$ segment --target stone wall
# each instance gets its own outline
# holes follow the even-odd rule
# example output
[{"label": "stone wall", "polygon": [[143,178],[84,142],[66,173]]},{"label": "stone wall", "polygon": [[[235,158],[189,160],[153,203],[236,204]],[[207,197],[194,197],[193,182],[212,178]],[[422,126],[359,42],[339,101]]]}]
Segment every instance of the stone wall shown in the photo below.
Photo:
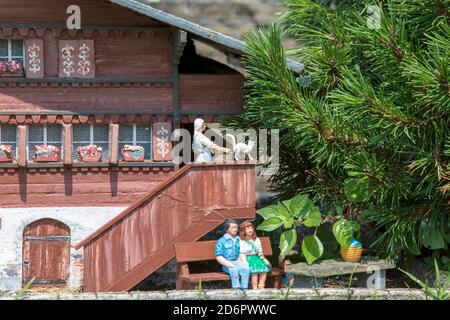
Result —
[{"label": "stone wall", "polygon": [[[251,290],[244,291],[233,289],[227,289],[225,290],[176,291],[152,291],[146,292],[140,291],[125,293],[70,293],[66,292],[56,293],[41,293],[27,294],[23,296],[12,292],[4,293],[0,293],[0,300],[11,300],[19,298],[26,300],[223,300],[282,300],[286,299],[286,289],[273,289]],[[287,300],[425,300],[427,298],[423,290],[413,289],[386,289],[382,290],[368,289],[291,289],[287,296]]]}]

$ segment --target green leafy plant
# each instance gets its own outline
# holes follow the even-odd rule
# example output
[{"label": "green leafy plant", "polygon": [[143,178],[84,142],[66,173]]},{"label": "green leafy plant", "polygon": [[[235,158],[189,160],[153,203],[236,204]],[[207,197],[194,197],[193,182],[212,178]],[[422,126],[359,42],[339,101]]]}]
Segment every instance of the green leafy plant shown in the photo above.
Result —
[{"label": "green leafy plant", "polygon": [[435,261],[437,261],[439,267],[441,271],[442,270],[450,271],[450,259],[448,255],[448,252],[443,251],[442,253],[437,250],[432,252],[431,256],[428,256],[423,259],[425,263],[429,269],[433,269]]},{"label": "green leafy plant", "polygon": [[204,300],[205,298],[204,299],[203,288],[202,280],[200,277],[199,282],[197,288],[197,299],[200,300]]},{"label": "green leafy plant", "polygon": [[[353,0],[282,0],[285,9],[276,22],[246,34],[246,54],[243,60],[247,73],[245,91],[245,112],[224,117],[222,124],[229,128],[278,129],[281,137],[279,145],[280,156],[279,167],[270,180],[280,199],[286,199],[303,192],[337,205],[347,202],[366,208],[372,204],[375,209],[367,217],[377,239],[373,244],[383,256],[400,257],[410,253],[415,255],[428,254],[429,250],[448,250],[450,243],[450,216],[448,212],[448,200],[450,196],[450,118],[449,70],[450,30],[448,0]],[[283,47],[283,38],[286,34],[297,40],[298,47],[288,52]],[[301,61],[304,67],[293,69],[288,57]],[[305,84],[304,78],[310,78],[309,86]]]},{"label": "green leafy plant", "polygon": [[412,274],[399,268],[399,270],[406,274],[406,275],[416,283],[421,286],[424,291],[426,295],[438,300],[450,300],[450,294],[449,290],[450,286],[450,271],[447,275],[445,280],[441,274],[437,260],[434,260],[435,270],[435,277],[434,286],[430,287],[427,280],[425,283]]},{"label": "green leafy plant", "polygon": [[17,290],[14,296],[15,301],[16,300],[19,300],[23,298],[33,283],[35,279],[35,277],[34,277],[28,281],[21,289]]},{"label": "green leafy plant", "polygon": [[275,295],[275,300],[289,300],[289,296],[291,288],[291,286],[290,284],[287,288],[286,292],[283,296],[282,294],[277,292]]},{"label": "green leafy plant", "polygon": [[[305,258],[307,263],[311,264],[322,257],[326,247],[332,250],[338,249],[335,245],[335,240],[328,236],[325,226],[323,224],[330,221],[329,217],[322,217],[320,210],[308,196],[307,194],[300,194],[288,200],[281,201],[256,211],[264,220],[256,229],[269,232],[282,229],[279,243],[280,255],[284,257],[291,251],[297,242],[297,235],[296,228],[302,226],[313,229],[312,234],[304,237],[301,244],[301,252]],[[354,221],[347,220],[339,216],[333,227],[333,232],[338,243],[342,246],[346,248],[350,245],[354,232],[359,231],[359,225]]]},{"label": "green leafy plant", "polygon": [[337,241],[340,245],[342,247],[346,249],[349,247],[355,233],[360,231],[360,225],[354,221],[350,221],[343,218],[341,218],[336,221],[333,226],[333,233]]}]

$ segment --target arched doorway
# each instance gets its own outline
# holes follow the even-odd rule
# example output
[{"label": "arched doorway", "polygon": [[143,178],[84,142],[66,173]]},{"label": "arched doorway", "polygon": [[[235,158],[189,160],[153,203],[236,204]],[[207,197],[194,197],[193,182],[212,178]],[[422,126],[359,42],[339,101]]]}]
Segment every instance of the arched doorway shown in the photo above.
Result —
[{"label": "arched doorway", "polygon": [[36,221],[26,226],[23,233],[22,260],[22,285],[35,278],[31,286],[54,286],[61,287],[67,285],[69,273],[70,259],[70,228],[66,225],[58,221],[49,218]]}]

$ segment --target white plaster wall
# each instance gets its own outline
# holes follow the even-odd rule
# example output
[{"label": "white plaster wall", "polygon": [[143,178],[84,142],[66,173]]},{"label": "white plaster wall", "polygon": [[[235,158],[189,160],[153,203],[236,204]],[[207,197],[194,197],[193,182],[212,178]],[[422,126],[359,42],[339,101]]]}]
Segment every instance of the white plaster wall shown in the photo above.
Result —
[{"label": "white plaster wall", "polygon": [[[106,222],[126,208],[127,207],[67,207],[53,208],[12,208],[0,209],[0,290],[17,290],[21,288],[22,276],[22,237],[24,228],[32,222],[45,218],[52,218],[65,224],[70,228],[71,236],[71,247],[79,242]],[[81,284],[81,279],[82,271],[77,263],[82,259],[82,249],[76,251],[73,247],[71,249],[70,264],[69,287],[78,288]]]}]

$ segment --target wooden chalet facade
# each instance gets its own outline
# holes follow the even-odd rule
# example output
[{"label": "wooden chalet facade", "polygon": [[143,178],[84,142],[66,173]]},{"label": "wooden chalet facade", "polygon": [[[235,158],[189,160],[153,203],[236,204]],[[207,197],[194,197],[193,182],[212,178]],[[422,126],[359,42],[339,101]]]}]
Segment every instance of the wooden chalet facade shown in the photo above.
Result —
[{"label": "wooden chalet facade", "polygon": [[[195,118],[200,115],[208,122],[216,122],[222,114],[240,114],[243,103],[243,76],[229,67],[196,54],[193,40],[201,41],[222,51],[233,60],[242,56],[243,46],[241,42],[173,16],[135,0],[0,0],[0,62],[16,61],[24,65],[24,73],[6,74],[4,68],[0,81],[0,146],[11,145],[10,159],[0,163],[0,290],[15,290],[34,277],[34,285],[79,287],[84,282],[85,291],[112,291],[129,290],[173,257],[175,241],[194,241],[222,223],[226,217],[251,218],[255,215],[254,163],[189,164],[180,169],[172,163],[170,134],[173,128],[190,128]],[[126,144],[144,146],[144,162],[127,162],[122,160],[121,149]],[[81,8],[81,30],[70,30],[66,28],[67,8],[74,3]],[[103,151],[99,162],[86,162],[76,150],[87,145],[99,145]],[[59,158],[50,162],[37,158],[36,147],[52,145],[59,149]]]}]

